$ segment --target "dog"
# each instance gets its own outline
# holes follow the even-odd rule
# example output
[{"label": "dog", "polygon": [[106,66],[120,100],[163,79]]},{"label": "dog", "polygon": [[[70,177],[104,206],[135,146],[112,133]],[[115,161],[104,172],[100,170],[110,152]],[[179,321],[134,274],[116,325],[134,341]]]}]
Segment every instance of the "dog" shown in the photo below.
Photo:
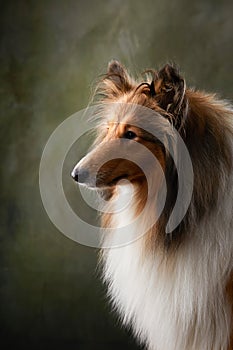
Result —
[{"label": "dog", "polygon": [[[233,110],[229,103],[219,99],[214,95],[188,88],[176,66],[167,64],[161,69],[147,71],[145,79],[137,81],[132,78],[122,64],[114,60],[109,63],[107,72],[98,84],[97,92],[101,115],[97,133],[97,139],[92,149],[73,169],[72,176],[79,184],[100,190],[105,201],[102,219],[103,232],[107,232],[103,240],[101,259],[103,280],[107,284],[109,296],[123,323],[131,328],[138,342],[150,350],[233,350],[233,263]],[[185,204],[179,201],[178,206],[184,214],[181,220],[168,232],[168,224],[175,207],[179,189],[186,196],[185,182],[189,178],[193,178],[191,194],[187,209],[181,207]],[[179,168],[183,163],[183,154],[177,145],[177,137],[182,139],[191,161],[191,166],[183,171],[183,186],[180,182]],[[119,239],[119,232],[122,227],[126,227],[125,233],[128,241]],[[157,160],[156,164],[148,160],[152,154]],[[160,199],[163,198],[163,208],[158,210]],[[160,193],[166,186],[166,197]],[[123,211],[121,205],[126,206]]]}]

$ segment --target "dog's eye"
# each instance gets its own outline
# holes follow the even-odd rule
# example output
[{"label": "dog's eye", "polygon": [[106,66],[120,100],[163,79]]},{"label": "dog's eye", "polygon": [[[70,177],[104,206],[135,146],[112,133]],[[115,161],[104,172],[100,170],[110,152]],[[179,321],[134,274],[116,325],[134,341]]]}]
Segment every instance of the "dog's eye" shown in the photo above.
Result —
[{"label": "dog's eye", "polygon": [[124,134],[124,138],[131,139],[133,139],[137,137],[136,133],[133,133],[135,132],[128,130],[130,131],[128,131]]}]

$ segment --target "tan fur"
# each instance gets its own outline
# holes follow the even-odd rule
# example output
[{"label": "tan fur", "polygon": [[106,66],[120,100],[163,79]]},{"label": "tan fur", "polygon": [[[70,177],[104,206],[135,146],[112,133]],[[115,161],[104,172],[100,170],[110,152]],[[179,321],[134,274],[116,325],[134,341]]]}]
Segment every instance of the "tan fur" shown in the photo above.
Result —
[{"label": "tan fur", "polygon": [[[233,328],[232,324],[233,306],[233,246],[232,242],[233,220],[232,188],[233,184],[233,112],[230,106],[213,95],[186,88],[185,80],[174,67],[167,65],[159,71],[150,71],[150,78],[143,82],[137,82],[131,78],[123,66],[114,60],[109,65],[107,73],[98,86],[99,98],[102,118],[100,122],[97,140],[91,153],[76,167],[88,169],[90,176],[102,162],[104,155],[113,153],[109,140],[123,140],[128,130],[136,134],[134,141],[143,144],[157,159],[165,174],[167,185],[167,197],[163,211],[157,222],[149,229],[145,235],[129,246],[102,251],[102,259],[104,266],[103,278],[109,286],[109,293],[124,322],[131,325],[136,336],[151,350],[233,350]],[[129,159],[113,159],[103,164],[98,172],[96,185],[109,201],[106,207],[111,209],[111,199],[116,197],[118,179],[126,178],[134,185],[133,206],[124,214],[103,214],[102,221],[103,228],[116,228],[123,224],[127,225],[132,219],[143,213],[139,226],[143,228],[147,220],[155,215],[157,195],[163,181],[156,176],[152,188],[148,189],[147,182],[143,171]],[[156,119],[144,121],[163,130],[166,137],[166,122],[179,132],[192,158],[194,177],[193,195],[187,212],[181,223],[171,234],[167,235],[165,229],[175,203],[179,184],[174,163],[163,144],[157,140],[148,132],[133,125],[134,115],[134,105],[139,105],[153,110],[164,118],[164,124],[158,124]],[[123,150],[130,156],[132,142]],[[147,214],[142,212],[149,199],[150,204]],[[105,240],[114,242],[114,234]],[[146,154],[135,155],[142,160]],[[113,111],[109,104],[117,104]],[[151,168],[151,177],[155,169]]]}]

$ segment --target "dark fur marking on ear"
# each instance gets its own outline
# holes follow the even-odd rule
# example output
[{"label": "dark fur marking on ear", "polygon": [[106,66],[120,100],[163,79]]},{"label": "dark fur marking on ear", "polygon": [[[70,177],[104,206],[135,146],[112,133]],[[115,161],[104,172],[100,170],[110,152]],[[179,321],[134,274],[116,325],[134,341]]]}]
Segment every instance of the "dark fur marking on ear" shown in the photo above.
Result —
[{"label": "dark fur marking on ear", "polygon": [[130,82],[130,78],[125,67],[116,60],[113,60],[109,62],[108,67],[108,71],[106,76],[106,80],[107,79],[111,80],[120,91],[125,92],[131,89],[132,87],[131,83]]},{"label": "dark fur marking on ear", "polygon": [[150,93],[153,98],[156,94],[156,93],[153,81],[152,81],[150,85]]},{"label": "dark fur marking on ear", "polygon": [[153,86],[152,92],[155,91],[154,97],[160,107],[170,114],[172,115],[172,122],[177,129],[179,129],[183,126],[186,116],[186,112],[187,102],[185,96],[186,87],[185,80],[180,75],[178,69],[174,66],[167,64],[161,70],[154,74],[154,78],[151,85]]}]

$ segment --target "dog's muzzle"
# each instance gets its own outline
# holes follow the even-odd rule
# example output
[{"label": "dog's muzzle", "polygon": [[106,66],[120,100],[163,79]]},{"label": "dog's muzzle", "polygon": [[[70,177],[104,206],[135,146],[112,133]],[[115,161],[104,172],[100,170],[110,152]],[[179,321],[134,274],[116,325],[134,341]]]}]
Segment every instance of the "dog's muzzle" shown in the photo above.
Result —
[{"label": "dog's muzzle", "polygon": [[86,183],[86,182],[89,177],[89,171],[85,169],[80,168],[76,168],[76,166],[71,173],[72,178],[77,182],[82,184]]}]

